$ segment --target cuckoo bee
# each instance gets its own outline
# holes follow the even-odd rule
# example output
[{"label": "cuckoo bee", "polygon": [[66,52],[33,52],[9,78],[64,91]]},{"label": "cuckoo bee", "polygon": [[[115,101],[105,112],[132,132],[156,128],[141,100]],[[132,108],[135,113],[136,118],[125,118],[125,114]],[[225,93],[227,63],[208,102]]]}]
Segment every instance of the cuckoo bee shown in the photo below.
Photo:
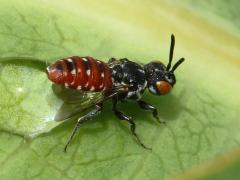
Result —
[{"label": "cuckoo bee", "polygon": [[172,66],[173,53],[174,49],[175,41],[174,35],[171,35],[171,41],[168,65],[166,66],[160,61],[152,61],[144,65],[131,61],[126,58],[120,59],[111,58],[107,63],[89,56],[82,57],[76,56],[69,57],[58,60],[54,63],[47,67],[47,74],[49,79],[55,84],[63,86],[65,88],[73,89],[76,92],[66,101],[72,101],[72,106],[75,105],[74,108],[60,108],[60,112],[56,115],[55,119],[58,121],[62,121],[83,110],[89,109],[88,113],[78,118],[78,120],[72,133],[65,146],[65,152],[68,146],[81,124],[93,119],[96,115],[100,113],[103,107],[103,102],[112,98],[113,107],[112,108],[114,114],[121,120],[127,121],[130,126],[131,132],[141,146],[149,150],[141,141],[135,131],[136,127],[135,123],[132,118],[119,110],[117,106],[117,103],[122,100],[129,100],[136,101],[140,108],[152,111],[153,116],[159,123],[158,112],[156,108],[150,104],[142,100],[142,95],[147,88],[153,95],[166,95],[171,91],[176,82],[176,79],[174,73],[178,67],[185,59],[181,58]]}]

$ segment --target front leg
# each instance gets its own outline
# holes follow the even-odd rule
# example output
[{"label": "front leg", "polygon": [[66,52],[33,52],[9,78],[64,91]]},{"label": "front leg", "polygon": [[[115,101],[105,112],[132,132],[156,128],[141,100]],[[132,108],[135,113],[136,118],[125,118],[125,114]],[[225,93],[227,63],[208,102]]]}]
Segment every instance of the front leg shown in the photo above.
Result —
[{"label": "front leg", "polygon": [[132,134],[135,138],[138,143],[139,144],[144,148],[150,150],[152,149],[147,147],[141,142],[141,141],[135,131],[136,129],[136,125],[132,119],[132,118],[118,110],[117,109],[117,99],[115,96],[113,99],[112,97],[113,105],[113,109],[112,109],[115,115],[121,120],[127,121],[130,125],[131,132]]},{"label": "front leg", "polygon": [[150,104],[144,101],[140,100],[138,101],[137,101],[139,106],[141,106],[139,107],[145,110],[149,110],[152,111],[152,114],[155,119],[160,123],[166,123],[164,121],[160,121],[158,116],[158,112],[156,108]]}]

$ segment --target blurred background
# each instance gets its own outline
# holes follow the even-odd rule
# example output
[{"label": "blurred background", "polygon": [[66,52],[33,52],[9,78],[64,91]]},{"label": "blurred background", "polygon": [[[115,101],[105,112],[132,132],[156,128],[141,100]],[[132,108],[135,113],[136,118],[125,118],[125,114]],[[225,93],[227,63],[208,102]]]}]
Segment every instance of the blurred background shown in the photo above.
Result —
[{"label": "blurred background", "polygon": [[[91,56],[106,61],[111,57],[120,58],[126,57],[131,60],[141,63],[146,63],[153,60],[160,60],[167,65],[171,34],[175,34],[176,42],[174,54],[174,62],[183,56],[186,60],[176,71],[177,82],[171,94],[165,97],[159,97],[153,96],[147,92],[143,98],[158,107],[161,120],[166,121],[166,125],[158,125],[149,114],[138,109],[134,103],[121,104],[120,108],[136,119],[137,132],[144,143],[153,148],[152,152],[144,150],[135,142],[130,133],[128,125],[116,120],[111,111],[111,103],[106,103],[103,113],[92,122],[83,126],[66,153],[62,152],[64,145],[74,125],[74,121],[69,121],[60,125],[53,121],[52,117],[57,111],[58,100],[52,93],[51,84],[44,73],[40,71],[37,64],[31,63],[31,66],[24,66],[29,62],[16,65],[12,64],[0,64],[0,160],[1,168],[0,179],[154,179],[239,179],[240,111],[239,81],[240,75],[240,13],[240,3],[236,0],[225,1],[221,0],[199,1],[188,0],[180,1],[155,0],[149,1],[135,0],[131,1],[117,0],[90,1],[84,0],[43,0],[29,1],[0,0],[0,57],[27,57],[39,59],[41,63],[52,62],[60,58],[74,55],[85,56]],[[18,62],[17,58],[12,58],[14,62]]]}]

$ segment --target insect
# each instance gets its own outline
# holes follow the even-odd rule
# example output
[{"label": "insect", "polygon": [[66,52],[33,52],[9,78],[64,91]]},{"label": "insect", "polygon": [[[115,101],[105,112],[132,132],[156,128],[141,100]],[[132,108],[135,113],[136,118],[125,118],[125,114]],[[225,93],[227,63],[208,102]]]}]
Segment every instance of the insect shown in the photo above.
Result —
[{"label": "insect", "polygon": [[174,72],[177,68],[184,60],[184,58],[179,59],[172,67],[173,54],[175,43],[175,38],[173,34],[171,36],[171,41],[169,57],[169,61],[166,67],[161,61],[153,61],[145,65],[141,65],[126,58],[120,59],[111,58],[107,63],[95,59],[91,57],[81,57],[75,56],[62,59],[47,67],[47,74],[49,79],[55,84],[61,85],[65,88],[73,89],[75,95],[70,95],[67,103],[72,105],[69,108],[65,105],[61,108],[56,116],[56,121],[62,121],[83,110],[89,110],[87,113],[79,118],[65,146],[64,150],[66,151],[68,146],[81,124],[93,119],[102,110],[104,101],[111,99],[113,105],[112,109],[114,113],[120,120],[127,121],[130,125],[130,129],[132,134],[136,140],[143,148],[150,149],[143,144],[136,133],[136,125],[132,118],[119,110],[117,106],[117,103],[122,100],[128,100],[137,101],[140,108],[151,111],[154,118],[159,122],[158,113],[157,109],[155,107],[141,99],[144,92],[147,88],[153,95],[164,95],[169,93],[176,82]]}]

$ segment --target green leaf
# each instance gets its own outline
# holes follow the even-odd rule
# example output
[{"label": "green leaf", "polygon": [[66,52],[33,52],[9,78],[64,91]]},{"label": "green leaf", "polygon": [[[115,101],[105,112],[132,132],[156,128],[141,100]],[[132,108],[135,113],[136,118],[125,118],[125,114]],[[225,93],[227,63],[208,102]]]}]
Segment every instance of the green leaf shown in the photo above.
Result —
[{"label": "green leaf", "polygon": [[5,131],[23,136],[26,138],[34,137],[45,132],[49,132],[53,128],[57,126],[60,122],[53,121],[57,111],[62,103],[55,95],[52,90],[51,86],[46,77],[46,74],[42,71],[46,69],[46,64],[38,60],[31,59],[27,58],[2,58],[0,62],[1,62],[0,71],[1,75],[0,86],[1,98],[2,96],[1,103],[0,126],[3,131]]},{"label": "green leaf", "polygon": [[205,163],[199,167],[195,168],[190,171],[189,171],[183,175],[170,178],[170,179],[179,180],[197,179],[202,180],[210,180],[214,179],[221,180],[232,179],[230,180],[238,179],[238,178],[240,174],[239,170],[240,164],[240,153],[239,149],[234,151],[223,156],[219,157],[213,161],[206,163]]},{"label": "green leaf", "polygon": [[[189,0],[184,2],[174,1],[129,2],[105,0],[101,1],[79,1],[75,0],[49,1],[10,1],[0,0],[0,57],[30,57],[31,61],[11,58],[12,64],[0,58],[0,137],[1,141],[0,148],[1,179],[160,179],[179,174],[239,147],[240,141],[239,79],[240,75],[239,53],[240,41],[238,23],[239,13],[235,13],[231,16],[221,15],[221,11],[216,8],[220,5],[230,13],[235,12],[232,8],[239,6],[238,1],[225,2],[216,0],[206,5],[199,4]],[[105,103],[103,112],[91,122],[81,127],[78,134],[70,146],[68,152],[64,154],[63,149],[67,139],[73,128],[75,121],[69,121],[60,125],[53,121],[43,121],[42,117],[53,116],[62,102],[52,93],[51,84],[43,71],[46,62],[52,62],[60,58],[75,55],[85,56],[89,55],[105,61],[112,57],[119,58],[126,57],[132,60],[144,63],[158,59],[167,64],[171,32],[176,35],[176,43],[174,61],[184,56],[187,60],[176,71],[177,83],[170,95],[159,97],[146,93],[144,99],[156,106],[159,110],[161,120],[167,121],[167,125],[160,125],[155,122],[150,113],[139,110],[135,103],[122,103],[119,108],[136,119],[137,131],[142,141],[154,150],[150,151],[142,149],[134,140],[130,133],[128,125],[117,120],[111,112],[111,102]],[[26,141],[25,137],[33,136],[38,134],[42,135]],[[45,125],[41,132],[35,129]]]}]

